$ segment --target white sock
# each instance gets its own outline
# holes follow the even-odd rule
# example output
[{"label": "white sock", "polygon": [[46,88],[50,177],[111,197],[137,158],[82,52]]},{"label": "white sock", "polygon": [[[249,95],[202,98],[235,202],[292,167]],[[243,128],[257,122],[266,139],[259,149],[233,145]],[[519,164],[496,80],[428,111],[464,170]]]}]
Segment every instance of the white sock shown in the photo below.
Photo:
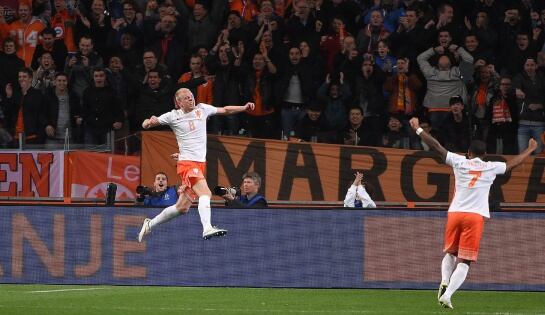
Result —
[{"label": "white sock", "polygon": [[450,299],[453,293],[462,285],[466,278],[469,269],[469,265],[465,263],[458,263],[458,264],[452,275],[450,279],[450,283],[445,292],[444,295],[446,298]]},{"label": "white sock", "polygon": [[177,210],[175,205],[173,205],[166,208],[159,214],[150,221],[149,225],[152,230],[154,226],[155,226],[169,221],[174,218],[180,215],[181,213]]},{"label": "white sock", "polygon": [[210,197],[206,195],[204,195],[199,197],[198,206],[198,210],[203,228],[203,230],[207,230],[207,229],[211,228],[211,212],[210,201]]},{"label": "white sock", "polygon": [[442,284],[446,284],[448,285],[453,272],[456,267],[456,256],[453,255],[447,252],[442,261],[441,268],[442,281],[441,282]]}]

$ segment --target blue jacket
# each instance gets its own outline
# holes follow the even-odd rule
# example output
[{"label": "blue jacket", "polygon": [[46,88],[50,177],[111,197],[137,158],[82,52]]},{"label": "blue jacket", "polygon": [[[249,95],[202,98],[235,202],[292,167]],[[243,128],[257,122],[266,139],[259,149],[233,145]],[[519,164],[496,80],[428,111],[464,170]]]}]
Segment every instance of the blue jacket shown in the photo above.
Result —
[{"label": "blue jacket", "polygon": [[157,196],[146,196],[145,200],[144,201],[144,205],[153,206],[170,206],[175,204],[178,198],[177,190],[176,186],[170,186],[161,194]]}]

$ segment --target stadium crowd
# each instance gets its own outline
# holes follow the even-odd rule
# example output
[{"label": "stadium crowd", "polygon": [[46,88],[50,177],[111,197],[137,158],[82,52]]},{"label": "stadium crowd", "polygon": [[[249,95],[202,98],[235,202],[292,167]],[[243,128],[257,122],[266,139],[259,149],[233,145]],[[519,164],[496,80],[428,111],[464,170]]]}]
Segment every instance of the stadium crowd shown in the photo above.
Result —
[{"label": "stadium crowd", "polygon": [[545,130],[545,2],[529,0],[212,0],[20,0],[13,13],[5,7],[0,10],[0,76],[1,116],[0,146],[9,147],[21,136],[28,143],[62,144],[68,136],[73,143],[102,144],[110,131],[115,130],[118,137],[139,132],[144,118],[164,113],[173,109],[173,95],[179,87],[190,88],[198,101],[216,106],[239,105],[249,101],[256,104],[255,111],[231,116],[214,116],[209,123],[209,133],[280,139],[296,138],[305,141],[400,148],[429,149],[411,130],[407,121],[413,116],[450,151],[466,152],[471,139],[478,138],[487,141],[489,153],[512,154],[524,150],[531,136],[538,141]]}]

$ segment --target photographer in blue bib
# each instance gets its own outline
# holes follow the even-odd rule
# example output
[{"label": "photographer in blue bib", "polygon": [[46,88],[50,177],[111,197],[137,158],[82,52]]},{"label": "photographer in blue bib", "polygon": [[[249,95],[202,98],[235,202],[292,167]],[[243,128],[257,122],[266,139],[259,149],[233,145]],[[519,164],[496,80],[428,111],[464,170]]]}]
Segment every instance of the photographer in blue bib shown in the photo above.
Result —
[{"label": "photographer in blue bib", "polygon": [[227,207],[234,208],[260,208],[269,207],[264,196],[258,193],[261,185],[261,178],[259,174],[255,172],[248,172],[243,175],[242,182],[240,189],[233,187],[216,186],[213,193],[223,198]]},{"label": "photographer in blue bib", "polygon": [[136,204],[151,206],[170,206],[175,204],[178,198],[177,186],[168,186],[168,180],[167,175],[163,172],[158,172],[155,176],[153,187],[137,186],[136,191],[137,195]]}]

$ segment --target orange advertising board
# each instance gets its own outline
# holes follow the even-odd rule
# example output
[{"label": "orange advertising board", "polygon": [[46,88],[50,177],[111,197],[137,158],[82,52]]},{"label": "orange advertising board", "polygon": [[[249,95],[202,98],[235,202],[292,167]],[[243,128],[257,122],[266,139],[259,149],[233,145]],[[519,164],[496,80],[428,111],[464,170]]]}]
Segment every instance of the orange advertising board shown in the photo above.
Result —
[{"label": "orange advertising board", "polygon": [[103,153],[85,152],[70,152],[68,160],[70,171],[70,189],[72,198],[96,198],[101,199],[105,197],[108,183],[113,183],[117,184],[116,200],[126,200],[136,198],[135,190],[140,180],[140,157],[108,154]]},{"label": "orange advertising board", "polygon": [[[263,177],[262,190],[268,200],[315,201],[335,201],[342,200],[353,179],[356,170],[363,171],[365,180],[374,191],[373,198],[378,201],[397,202],[448,202],[454,190],[454,176],[450,167],[442,163],[438,155],[431,152],[325,144],[292,142],[220,136],[208,136],[207,177],[210,188],[216,185],[233,186],[240,185],[243,173],[253,170]],[[531,158],[512,172],[498,177],[491,189],[491,197],[500,202],[545,202],[545,182],[542,178],[545,168],[545,158]],[[164,132],[144,132],[142,139],[142,183],[150,185],[156,172],[163,171],[168,174],[171,184],[178,180],[174,162],[169,155],[178,152],[177,145],[173,132]],[[506,161],[512,157],[490,155],[491,160]]]}]

